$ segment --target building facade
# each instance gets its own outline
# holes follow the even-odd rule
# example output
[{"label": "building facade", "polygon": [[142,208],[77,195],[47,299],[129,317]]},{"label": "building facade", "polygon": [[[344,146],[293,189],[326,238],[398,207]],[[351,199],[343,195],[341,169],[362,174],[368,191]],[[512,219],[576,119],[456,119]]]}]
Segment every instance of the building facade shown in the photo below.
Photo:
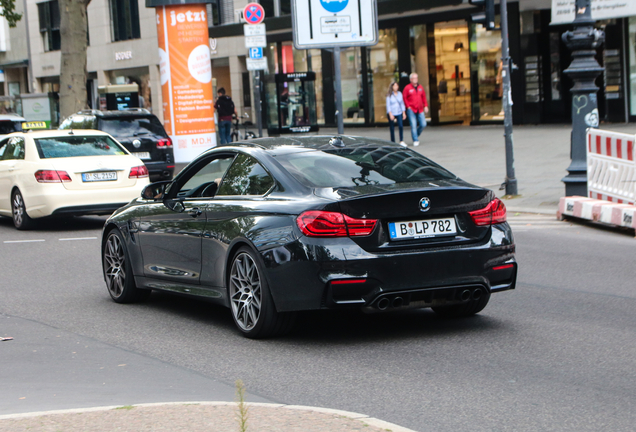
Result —
[{"label": "building facade", "polygon": [[[415,71],[428,93],[431,124],[485,124],[502,122],[501,35],[499,30],[488,31],[479,24],[471,23],[471,15],[477,10],[466,0],[378,0],[379,42],[375,47],[341,49],[341,76],[343,92],[343,112],[345,125],[387,125],[385,99],[391,82],[399,82],[401,89],[407,84],[409,75]],[[562,72],[570,65],[571,57],[560,36],[572,25],[551,25],[551,0],[508,1],[510,53],[513,61],[512,91],[513,95],[513,117],[516,124],[566,123],[571,120],[571,80]],[[264,122],[271,131],[312,123],[335,126],[335,111],[333,73],[333,54],[327,50],[297,50],[293,47],[290,0],[260,0],[266,12],[268,46],[265,50],[269,66],[262,81]],[[599,80],[599,109],[602,119],[611,122],[633,120],[636,113],[636,16],[596,22],[608,35],[605,44],[598,51],[599,62],[607,68]],[[245,71],[245,54],[242,24],[234,18],[234,22],[220,22],[210,28],[211,39],[217,48],[212,56],[215,76],[235,76],[233,88],[246,96],[253,83],[247,79],[238,79]],[[246,1],[218,0],[217,7],[240,10]],[[496,20],[499,25],[499,5],[496,5]],[[290,77],[304,82],[294,85]]]},{"label": "building facade", "polygon": [[[370,126],[387,124],[385,99],[390,83],[397,82],[404,88],[411,73],[417,73],[428,94],[431,124],[485,124],[502,122],[501,37],[499,30],[488,31],[469,19],[476,9],[465,0],[378,0],[379,43],[372,47],[342,49],[340,53],[344,124]],[[333,53],[328,50],[296,50],[292,45],[291,0],[259,0],[266,12],[268,69],[262,76],[261,104],[263,108],[263,124],[273,131],[310,124],[335,126]],[[551,25],[552,0],[521,0],[508,2],[511,54],[514,64],[512,84],[514,121],[518,124],[565,123],[570,121],[572,83],[563,72],[571,62],[570,54],[560,37],[571,25]],[[157,34],[154,8],[145,8],[145,0],[92,0],[88,7],[88,99],[90,107],[96,107],[98,85],[138,83],[143,105],[162,118]],[[57,0],[25,0],[16,2],[16,11],[24,16],[11,30],[4,19],[0,19],[0,104],[5,112],[19,111],[15,101],[17,95],[28,93],[55,94],[59,91],[60,58],[59,7]],[[254,117],[253,73],[247,71],[241,12],[249,0],[211,0],[207,5],[214,90],[223,87],[233,99],[239,113]],[[636,16],[596,22],[607,33],[606,42],[598,51],[598,60],[606,68],[599,80],[599,111],[603,120],[617,122],[636,120]]]}]

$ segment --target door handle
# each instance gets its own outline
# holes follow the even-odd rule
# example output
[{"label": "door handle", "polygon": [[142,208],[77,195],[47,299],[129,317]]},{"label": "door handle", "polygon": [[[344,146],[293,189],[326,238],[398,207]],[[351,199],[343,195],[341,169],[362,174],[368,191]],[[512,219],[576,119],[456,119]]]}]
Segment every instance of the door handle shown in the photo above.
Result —
[{"label": "door handle", "polygon": [[202,211],[198,208],[194,208],[189,211],[189,215],[195,218],[201,215],[202,213]]}]

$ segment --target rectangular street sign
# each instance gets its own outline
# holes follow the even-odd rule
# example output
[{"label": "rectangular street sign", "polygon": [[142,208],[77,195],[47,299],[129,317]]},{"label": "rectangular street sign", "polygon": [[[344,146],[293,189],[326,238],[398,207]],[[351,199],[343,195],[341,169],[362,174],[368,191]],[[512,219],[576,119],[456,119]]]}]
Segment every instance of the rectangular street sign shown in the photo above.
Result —
[{"label": "rectangular street sign", "polygon": [[265,36],[266,34],[266,25],[264,24],[245,24],[244,27],[244,35],[247,36]]},{"label": "rectangular street sign", "polygon": [[250,71],[254,71],[267,70],[268,68],[267,59],[265,58],[257,59],[253,59],[247,58],[246,61],[246,65],[248,70]]},{"label": "rectangular street sign", "polygon": [[292,21],[294,45],[296,49],[325,48],[361,46],[371,46],[378,43],[378,29],[377,6],[376,0],[292,0]]},{"label": "rectangular street sign", "polygon": [[249,49],[249,58],[252,59],[256,60],[264,58],[263,57],[263,49],[260,47],[254,47]]},{"label": "rectangular street sign", "polygon": [[249,48],[256,47],[263,47],[263,48],[267,46],[266,36],[264,35],[259,35],[257,36],[245,36],[245,47],[249,49]]}]

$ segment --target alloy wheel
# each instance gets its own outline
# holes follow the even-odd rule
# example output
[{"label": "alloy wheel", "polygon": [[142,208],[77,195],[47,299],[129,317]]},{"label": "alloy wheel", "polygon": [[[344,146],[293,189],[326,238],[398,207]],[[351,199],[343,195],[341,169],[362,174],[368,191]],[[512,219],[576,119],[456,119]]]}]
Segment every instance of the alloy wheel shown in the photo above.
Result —
[{"label": "alloy wheel", "polygon": [[112,296],[116,298],[122,295],[124,289],[126,278],[125,266],[126,262],[125,253],[121,240],[117,234],[111,233],[108,237],[104,254],[105,264],[105,273],[108,290],[109,290]]},{"label": "alloy wheel", "polygon": [[16,192],[13,198],[13,217],[15,225],[18,227],[22,225],[24,217],[24,204],[23,199],[20,193]]},{"label": "alloy wheel", "polygon": [[242,330],[247,331],[252,330],[258,322],[261,313],[262,295],[260,276],[256,263],[252,257],[247,253],[240,253],[234,260],[231,270],[230,277],[230,296],[232,311],[234,317],[237,324]]}]

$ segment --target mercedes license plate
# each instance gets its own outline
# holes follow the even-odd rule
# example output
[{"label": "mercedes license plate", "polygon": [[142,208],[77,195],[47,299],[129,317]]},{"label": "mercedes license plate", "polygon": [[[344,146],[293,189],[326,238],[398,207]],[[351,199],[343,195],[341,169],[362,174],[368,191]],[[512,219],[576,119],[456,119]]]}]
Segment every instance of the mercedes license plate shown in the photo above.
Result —
[{"label": "mercedes license plate", "polygon": [[132,154],[140,159],[144,160],[147,159],[151,159],[150,154],[149,152],[133,152]]},{"label": "mercedes license plate", "polygon": [[455,218],[439,218],[433,219],[415,221],[393,222],[389,223],[389,231],[391,240],[402,240],[426,238],[455,235],[457,231]]},{"label": "mercedes license plate", "polygon": [[85,182],[111,181],[117,181],[117,173],[113,171],[111,172],[102,172],[86,173],[82,173],[82,181]]}]

